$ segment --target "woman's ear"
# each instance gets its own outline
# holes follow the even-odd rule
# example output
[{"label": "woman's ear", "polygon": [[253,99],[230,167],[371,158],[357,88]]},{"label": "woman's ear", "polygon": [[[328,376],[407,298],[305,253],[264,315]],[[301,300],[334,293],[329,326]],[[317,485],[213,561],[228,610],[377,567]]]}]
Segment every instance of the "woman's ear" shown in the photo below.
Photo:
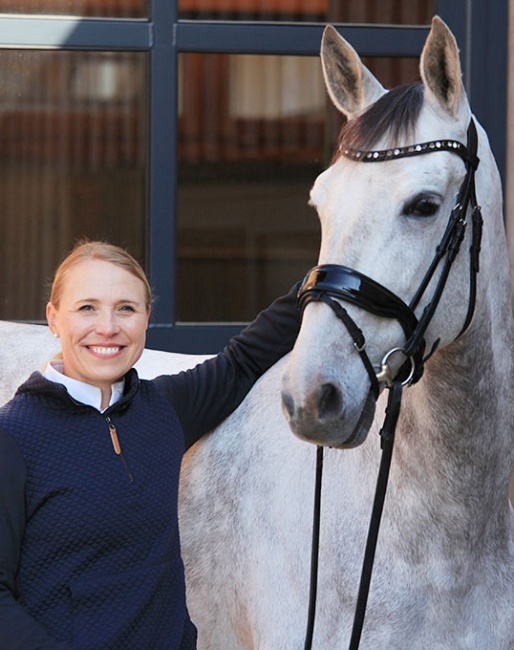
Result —
[{"label": "woman's ear", "polygon": [[48,325],[51,331],[54,336],[58,336],[58,333],[55,328],[55,319],[56,311],[54,306],[52,302],[48,302],[46,308],[46,317]]}]

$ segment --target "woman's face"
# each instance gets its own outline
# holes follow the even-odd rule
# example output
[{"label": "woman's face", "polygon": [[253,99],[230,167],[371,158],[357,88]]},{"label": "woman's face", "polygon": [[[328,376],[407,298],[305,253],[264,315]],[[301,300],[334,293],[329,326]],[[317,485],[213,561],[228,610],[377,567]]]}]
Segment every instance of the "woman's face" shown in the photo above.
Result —
[{"label": "woman's face", "polygon": [[47,306],[47,318],[50,329],[61,338],[65,376],[97,386],[110,393],[111,384],[119,380],[138,360],[144,348],[150,313],[145,304],[145,288],[142,281],[120,266],[100,260],[85,260],[70,268],[66,276],[58,308],[50,302]]}]

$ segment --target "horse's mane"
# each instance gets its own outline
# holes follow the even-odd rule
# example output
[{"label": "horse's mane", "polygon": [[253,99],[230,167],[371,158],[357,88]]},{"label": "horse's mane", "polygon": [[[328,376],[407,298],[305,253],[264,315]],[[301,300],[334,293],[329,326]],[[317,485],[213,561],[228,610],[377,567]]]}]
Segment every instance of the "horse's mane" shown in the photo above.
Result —
[{"label": "horse's mane", "polygon": [[373,149],[377,142],[387,136],[386,148],[397,146],[400,140],[412,135],[416,123],[423,103],[424,92],[422,83],[418,82],[397,87],[391,90],[382,96],[359,116],[349,121],[342,127],[339,138],[339,146],[334,158],[337,159],[342,149],[352,149],[367,151]]}]

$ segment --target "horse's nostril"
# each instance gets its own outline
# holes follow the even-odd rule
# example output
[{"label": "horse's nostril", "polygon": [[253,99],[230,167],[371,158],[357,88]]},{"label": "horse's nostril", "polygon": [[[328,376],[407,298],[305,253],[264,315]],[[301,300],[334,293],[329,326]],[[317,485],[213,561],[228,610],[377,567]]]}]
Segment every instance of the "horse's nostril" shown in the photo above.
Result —
[{"label": "horse's nostril", "polygon": [[320,419],[328,417],[332,417],[337,415],[341,412],[342,406],[342,396],[340,390],[332,384],[324,384],[321,388],[319,398],[319,415]]},{"label": "horse's nostril", "polygon": [[282,397],[282,401],[283,407],[290,419],[294,416],[295,410],[295,406],[294,401],[290,393],[284,390],[281,395]]}]

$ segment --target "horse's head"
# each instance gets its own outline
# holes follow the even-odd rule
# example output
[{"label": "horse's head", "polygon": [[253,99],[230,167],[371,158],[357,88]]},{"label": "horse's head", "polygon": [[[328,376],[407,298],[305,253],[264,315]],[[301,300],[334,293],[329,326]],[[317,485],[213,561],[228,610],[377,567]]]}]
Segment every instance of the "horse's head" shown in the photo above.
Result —
[{"label": "horse's head", "polygon": [[[457,43],[447,26],[436,16],[420,59],[421,82],[387,92],[363,64],[354,49],[331,27],[325,28],[321,52],[326,87],[334,105],[348,118],[333,164],[317,178],[311,193],[311,203],[318,210],[322,231],[319,265],[307,280],[302,328],[283,379],[283,406],[292,430],[301,438],[336,447],[355,446],[364,441],[373,419],[377,394],[402,366],[402,372],[421,375],[423,355],[452,343],[469,323],[471,225],[461,228],[462,244],[450,268],[435,309],[427,318],[422,317],[433,303],[449,252],[434,267],[434,257],[442,246],[462,186],[476,160],[468,161],[467,139],[472,114],[463,88]],[[409,313],[417,322],[426,321],[416,336],[420,340],[411,359],[399,352],[390,356],[392,367],[376,381],[373,377],[388,352],[396,348],[411,350],[413,324],[409,324]],[[480,158],[485,157],[489,176],[494,165],[484,131],[479,126]],[[336,318],[337,305],[343,306],[349,322]],[[359,329],[365,338],[367,366],[363,361]],[[492,174],[497,186],[492,194],[499,196],[497,174]],[[484,212],[491,200],[481,196]],[[330,291],[338,283],[343,283],[343,291]],[[375,162],[362,162],[367,152]]]}]

